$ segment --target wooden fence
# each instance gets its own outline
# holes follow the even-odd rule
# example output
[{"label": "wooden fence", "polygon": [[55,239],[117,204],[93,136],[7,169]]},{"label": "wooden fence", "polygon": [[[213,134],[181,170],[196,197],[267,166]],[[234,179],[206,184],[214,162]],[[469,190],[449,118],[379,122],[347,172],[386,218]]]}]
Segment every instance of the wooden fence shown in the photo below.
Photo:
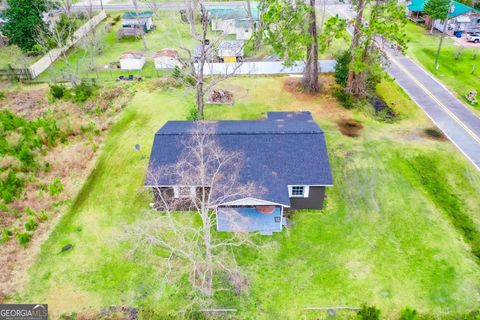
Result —
[{"label": "wooden fence", "polygon": [[4,80],[31,80],[34,78],[30,68],[14,68],[10,65],[8,65],[8,68],[4,69],[0,69],[0,78]]}]

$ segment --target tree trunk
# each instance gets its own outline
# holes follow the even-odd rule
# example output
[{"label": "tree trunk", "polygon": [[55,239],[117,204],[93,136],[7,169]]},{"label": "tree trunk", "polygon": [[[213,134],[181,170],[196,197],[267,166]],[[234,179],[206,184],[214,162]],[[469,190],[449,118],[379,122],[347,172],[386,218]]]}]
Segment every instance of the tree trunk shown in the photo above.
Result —
[{"label": "tree trunk", "polygon": [[[358,0],[358,11],[357,15],[355,19],[353,36],[351,45],[350,49],[352,56],[352,61],[355,61],[357,58],[356,54],[356,50],[360,42],[360,39],[362,35],[363,13],[364,11],[364,0]],[[364,94],[365,76],[362,72],[358,73],[354,71],[350,68],[347,81],[346,92],[356,96],[360,96]]]},{"label": "tree trunk", "polygon": [[204,91],[203,82],[198,81],[196,85],[196,96],[197,110],[197,114],[198,120],[203,120],[204,118]]},{"label": "tree trunk", "polygon": [[313,93],[318,92],[320,89],[318,78],[319,69],[318,66],[318,42],[316,20],[315,4],[315,0],[310,0],[309,27],[308,31],[310,36],[311,40],[307,47],[307,59],[302,82],[303,89],[308,92]]}]

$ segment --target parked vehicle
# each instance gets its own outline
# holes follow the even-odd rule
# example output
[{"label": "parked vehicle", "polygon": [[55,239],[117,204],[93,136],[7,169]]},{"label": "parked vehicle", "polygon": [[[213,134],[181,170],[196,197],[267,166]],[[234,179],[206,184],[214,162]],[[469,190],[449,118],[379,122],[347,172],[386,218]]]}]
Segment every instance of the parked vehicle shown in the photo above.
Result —
[{"label": "parked vehicle", "polygon": [[467,41],[470,42],[479,43],[480,41],[480,33],[475,33],[477,34],[472,34],[467,37]]}]

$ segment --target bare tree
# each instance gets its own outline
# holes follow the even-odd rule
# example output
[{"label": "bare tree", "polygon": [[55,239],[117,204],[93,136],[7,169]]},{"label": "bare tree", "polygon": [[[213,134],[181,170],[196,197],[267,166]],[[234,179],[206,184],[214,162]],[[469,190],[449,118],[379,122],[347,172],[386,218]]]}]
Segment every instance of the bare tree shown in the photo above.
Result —
[{"label": "bare tree", "polygon": [[[141,25],[140,20],[140,12],[138,6],[138,1],[136,0],[132,0],[132,3],[134,7],[136,17],[137,25],[133,27],[137,28],[140,28]],[[148,48],[147,46],[146,35],[143,29],[142,31],[141,34],[144,50],[147,50]]]},{"label": "bare tree", "polygon": [[[183,67],[186,79],[190,80],[184,83],[191,86],[196,90],[196,103],[198,120],[204,118],[205,95],[222,81],[235,75],[242,65],[241,60],[234,63],[225,64],[225,72],[218,74],[205,74],[205,70],[210,66],[210,70],[212,70],[213,63],[217,62],[215,51],[221,41],[226,39],[228,35],[222,33],[218,33],[209,32],[210,17],[203,0],[186,0],[185,4],[186,6],[186,15],[189,31],[189,35],[197,46],[193,49],[185,45],[180,47],[185,55],[180,61]],[[239,51],[235,49],[231,51]]]},{"label": "bare tree", "polygon": [[[246,222],[234,209],[225,212],[230,229],[237,231],[221,237],[215,236],[214,231],[217,208],[223,203],[255,195],[264,192],[252,183],[245,183],[240,180],[240,175],[243,165],[243,155],[239,152],[224,150],[215,139],[213,135],[215,128],[211,122],[207,124],[199,122],[186,139],[178,141],[184,152],[176,164],[164,167],[149,173],[149,179],[155,184],[162,185],[167,180],[186,188],[187,198],[176,198],[171,188],[154,187],[155,208],[161,212],[150,210],[141,221],[127,227],[127,238],[142,247],[159,247],[169,251],[168,266],[176,260],[179,265],[187,265],[190,281],[193,291],[202,293],[203,297],[211,297],[215,291],[214,276],[221,273],[232,281],[237,290],[241,290],[245,282],[235,261],[231,248],[246,245],[254,245],[243,228]],[[179,211],[191,215],[191,219],[201,223],[191,223],[183,219]],[[195,193],[191,193],[190,186],[195,186]],[[171,269],[165,273],[171,275]],[[181,194],[185,191],[179,190]]]},{"label": "bare tree", "polygon": [[68,58],[68,48],[70,47],[70,43],[74,40],[74,35],[76,30],[75,19],[68,8],[70,7],[70,0],[64,0],[66,1],[53,2],[49,3],[48,11],[52,11],[59,6],[66,10],[61,15],[59,21],[55,22],[47,29],[39,29],[37,32],[37,44],[44,53],[49,53],[51,49],[56,48],[60,54],[59,58],[64,62],[66,77],[74,86],[77,82],[77,75],[72,68],[72,67]]}]

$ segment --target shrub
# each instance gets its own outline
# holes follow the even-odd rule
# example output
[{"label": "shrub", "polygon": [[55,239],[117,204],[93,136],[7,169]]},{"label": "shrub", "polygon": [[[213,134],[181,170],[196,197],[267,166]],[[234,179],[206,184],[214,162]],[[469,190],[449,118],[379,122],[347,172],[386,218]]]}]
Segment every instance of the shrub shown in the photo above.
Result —
[{"label": "shrub", "polygon": [[400,320],[414,320],[418,319],[417,311],[416,310],[409,307],[406,307],[401,311]]},{"label": "shrub", "polygon": [[354,108],[355,105],[353,96],[345,91],[343,88],[341,88],[336,90],[335,90],[333,94],[337,99],[338,101],[344,108],[349,109],[350,109]]},{"label": "shrub", "polygon": [[4,91],[0,91],[0,100],[2,100],[6,98],[6,95]]},{"label": "shrub", "polygon": [[19,178],[14,172],[10,171],[7,176],[5,180],[0,180],[0,197],[6,202],[4,203],[9,203],[13,201],[16,197],[20,195],[20,194],[23,189],[25,183],[24,180]]},{"label": "shrub", "polygon": [[55,177],[52,182],[49,186],[49,194],[52,196],[56,196],[63,192],[64,188],[64,186],[61,181],[60,178],[56,177]]},{"label": "shrub", "polygon": [[196,106],[192,106],[189,111],[189,114],[187,116],[187,120],[191,121],[195,121],[199,120],[198,115],[198,110]]},{"label": "shrub", "polygon": [[179,79],[183,76],[182,75],[180,68],[176,65],[173,70],[172,73],[172,77],[175,79]]},{"label": "shrub", "polygon": [[45,210],[41,210],[36,216],[38,220],[38,221],[42,222],[47,220],[48,219],[48,215],[46,211]]},{"label": "shrub", "polygon": [[19,243],[21,245],[24,247],[26,247],[31,238],[31,234],[27,232],[21,232],[23,233],[18,233],[17,236],[16,236]]},{"label": "shrub", "polygon": [[0,243],[4,243],[8,241],[9,239],[13,234],[13,233],[9,228],[5,227],[2,230],[2,234],[0,239]]},{"label": "shrub", "polygon": [[38,224],[35,220],[35,218],[33,217],[29,217],[27,221],[24,225],[26,230],[29,231],[33,231],[37,228]]},{"label": "shrub", "polygon": [[343,87],[345,87],[347,83],[348,76],[349,70],[349,65],[351,61],[351,55],[350,51],[346,50],[339,55],[337,56],[336,61],[335,71],[334,75],[336,83]]},{"label": "shrub", "polygon": [[76,85],[73,89],[74,93],[74,97],[73,98],[75,102],[84,102],[90,98],[94,95],[97,88],[96,84],[92,81],[82,81],[80,84]]},{"label": "shrub", "polygon": [[56,99],[61,99],[64,97],[67,90],[67,88],[62,84],[53,84],[49,85],[49,91],[51,96]]},{"label": "shrub", "polygon": [[376,320],[380,319],[380,310],[373,306],[362,305],[362,307],[358,310],[357,314],[357,318],[360,320]]}]

